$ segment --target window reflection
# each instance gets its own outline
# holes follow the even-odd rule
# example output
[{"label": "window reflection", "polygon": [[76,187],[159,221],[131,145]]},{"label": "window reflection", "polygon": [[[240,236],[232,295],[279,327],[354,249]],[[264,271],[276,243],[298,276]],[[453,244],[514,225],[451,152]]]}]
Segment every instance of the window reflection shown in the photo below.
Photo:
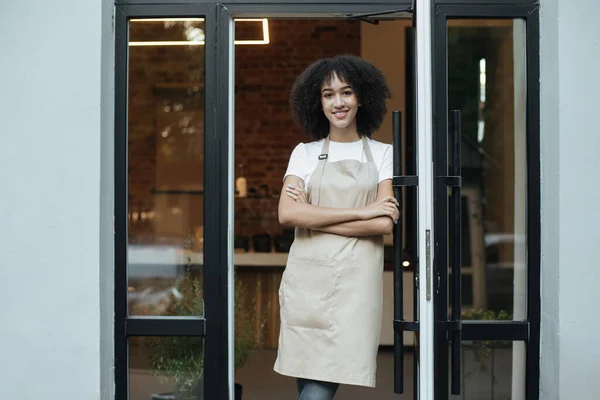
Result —
[{"label": "window reflection", "polygon": [[200,337],[134,337],[129,340],[129,400],[203,400],[204,355],[204,339]]},{"label": "window reflection", "polygon": [[527,169],[526,150],[525,45],[525,26],[523,20],[451,20],[448,24],[448,107],[462,112],[462,135],[463,259],[463,306],[467,311],[486,310],[520,320],[525,318],[526,259],[527,239],[525,222],[527,201],[526,173]]},{"label": "window reflection", "polygon": [[[185,302],[202,301],[201,292],[186,290],[186,282],[193,280],[202,285],[204,222],[204,46],[129,46],[128,186],[129,232],[128,266],[129,315],[202,315],[202,307],[191,310],[177,307]],[[167,41],[188,39],[204,40],[204,21],[201,17],[184,20],[135,20],[130,22],[130,37],[132,41]]]},{"label": "window reflection", "polygon": [[524,358],[521,363],[514,355],[525,345],[521,342],[497,341],[471,341],[462,343],[461,350],[461,395],[451,395],[449,400],[498,400],[525,399],[524,382],[524,374],[520,374],[525,368]]}]

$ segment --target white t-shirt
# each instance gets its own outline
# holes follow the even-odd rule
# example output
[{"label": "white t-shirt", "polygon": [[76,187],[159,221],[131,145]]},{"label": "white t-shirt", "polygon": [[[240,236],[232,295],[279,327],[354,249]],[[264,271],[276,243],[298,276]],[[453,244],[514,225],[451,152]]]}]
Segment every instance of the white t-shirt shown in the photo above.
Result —
[{"label": "white t-shirt", "polygon": [[[294,175],[299,177],[304,180],[306,189],[308,187],[308,183],[318,163],[318,157],[321,153],[324,139],[308,143],[301,143],[296,146],[291,155],[286,173],[284,178],[290,175]],[[391,145],[376,141],[371,139],[367,139],[373,156],[374,161],[379,173],[379,182],[393,177],[393,150]],[[329,141],[329,153],[327,162],[334,162],[349,159],[354,159],[362,162],[366,162],[366,156],[363,150],[363,145],[362,140],[346,143]]]}]

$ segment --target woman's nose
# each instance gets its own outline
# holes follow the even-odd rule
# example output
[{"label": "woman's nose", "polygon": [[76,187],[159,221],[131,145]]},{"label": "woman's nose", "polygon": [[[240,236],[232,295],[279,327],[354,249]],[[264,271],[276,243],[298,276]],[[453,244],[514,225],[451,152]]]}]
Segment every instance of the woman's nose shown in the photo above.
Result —
[{"label": "woman's nose", "polygon": [[342,96],[338,95],[335,96],[335,101],[334,105],[337,107],[340,107],[344,105],[344,102]]}]

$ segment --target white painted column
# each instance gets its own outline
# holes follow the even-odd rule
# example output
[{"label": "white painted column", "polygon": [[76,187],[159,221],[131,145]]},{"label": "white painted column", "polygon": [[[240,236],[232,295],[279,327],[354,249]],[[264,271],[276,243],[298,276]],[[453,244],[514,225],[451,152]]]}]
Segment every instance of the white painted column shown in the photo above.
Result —
[{"label": "white painted column", "polygon": [[[514,281],[513,304],[513,320],[525,320],[527,315],[527,243],[526,239],[527,203],[527,187],[526,126],[527,119],[526,98],[526,30],[525,21],[521,19],[514,19],[513,24],[513,63],[514,99],[514,239]],[[516,341],[513,345],[512,364],[512,400],[525,400],[525,359],[526,355],[525,348],[525,343]]]},{"label": "white painted column", "polygon": [[34,399],[91,400],[107,399],[111,396],[112,338],[113,310],[105,310],[105,295],[114,296],[103,283],[114,280],[103,271],[112,267],[110,244],[104,240],[112,228],[111,200],[101,189],[109,188],[112,177],[103,175],[105,158],[101,157],[101,149],[109,140],[102,130],[111,115],[103,107],[110,107],[111,79],[113,74],[110,59],[102,59],[111,49],[111,2],[103,0],[0,1],[0,108],[1,112],[0,179],[2,191],[0,198],[0,267],[2,271],[0,286],[3,306],[0,333],[2,399]]},{"label": "white painted column", "polygon": [[433,220],[433,179],[432,156],[432,46],[431,35],[432,25],[431,4],[430,0],[416,0],[417,17],[416,26],[417,80],[417,123],[418,173],[419,177],[418,196],[418,233],[420,266],[419,273],[420,289],[419,294],[420,348],[419,379],[420,377],[418,400],[432,400],[434,393],[434,371],[433,364],[434,320],[433,299],[434,295],[433,274],[433,247],[434,243]]}]

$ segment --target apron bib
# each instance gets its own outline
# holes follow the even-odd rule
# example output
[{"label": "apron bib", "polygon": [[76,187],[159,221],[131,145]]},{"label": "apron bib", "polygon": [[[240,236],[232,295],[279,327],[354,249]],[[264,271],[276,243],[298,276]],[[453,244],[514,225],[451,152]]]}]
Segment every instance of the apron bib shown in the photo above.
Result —
[{"label": "apron bib", "polygon": [[[371,387],[375,387],[376,362],[381,326],[382,304],[383,236],[359,237],[347,237],[300,228],[296,228],[295,238],[291,248],[279,291],[281,324],[278,353],[274,368],[276,372],[293,377]],[[339,208],[360,208],[376,202],[378,183],[378,173],[367,139],[362,137],[363,147],[367,161],[347,160],[328,162],[329,138],[325,139],[318,164],[308,185],[308,199],[311,204]]]}]

